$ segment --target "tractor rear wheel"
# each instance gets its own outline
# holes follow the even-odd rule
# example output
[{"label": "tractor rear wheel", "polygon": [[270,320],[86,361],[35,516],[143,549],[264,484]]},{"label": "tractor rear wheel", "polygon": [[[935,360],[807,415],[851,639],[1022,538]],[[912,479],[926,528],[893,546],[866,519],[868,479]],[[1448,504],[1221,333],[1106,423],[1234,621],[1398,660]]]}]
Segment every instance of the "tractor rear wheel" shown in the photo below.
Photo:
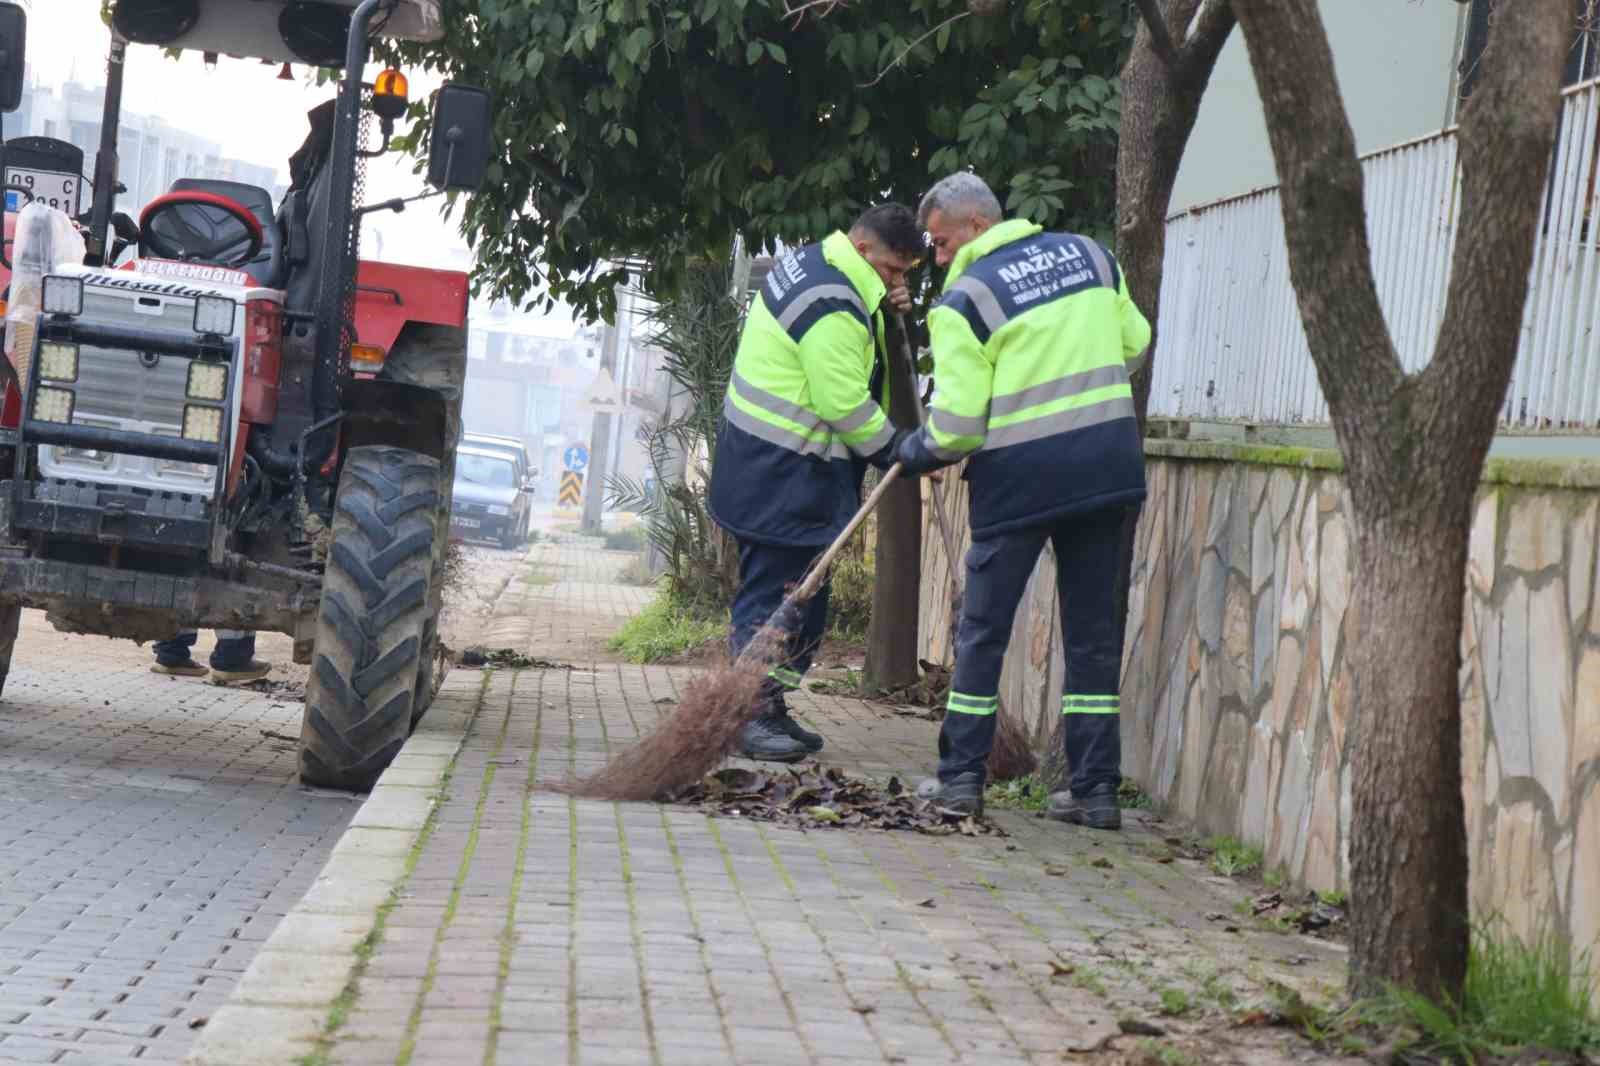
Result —
[{"label": "tractor rear wheel", "polygon": [[440,463],[434,458],[398,447],[370,446],[350,449],[341,475],[322,594],[300,746],[300,777],[307,784],[356,791],[369,790],[409,736],[417,681],[428,620],[437,528],[436,511],[440,490]]},{"label": "tractor rear wheel", "polygon": [[20,626],[20,616],[22,608],[19,603],[0,604],[0,694],[3,692]]},{"label": "tractor rear wheel", "polygon": [[444,592],[445,558],[448,548],[456,448],[461,436],[461,416],[466,368],[467,329],[429,324],[409,323],[389,353],[380,377],[441,392],[446,402],[446,436],[443,452],[433,571],[435,577],[430,588],[428,625],[425,630],[413,707],[413,727],[430,706],[439,683],[438,626]]}]

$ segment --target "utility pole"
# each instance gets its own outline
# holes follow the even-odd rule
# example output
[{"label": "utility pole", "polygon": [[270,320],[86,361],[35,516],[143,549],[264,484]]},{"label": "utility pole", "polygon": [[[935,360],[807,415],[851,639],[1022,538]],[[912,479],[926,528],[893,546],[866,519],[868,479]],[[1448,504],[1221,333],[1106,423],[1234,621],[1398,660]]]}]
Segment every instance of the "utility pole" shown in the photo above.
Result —
[{"label": "utility pole", "polygon": [[[580,532],[590,535],[601,536],[605,491],[605,482],[610,464],[610,455],[612,440],[612,416],[610,407],[602,407],[594,412],[591,434],[590,460],[587,471]],[[614,381],[619,332],[616,323],[608,323],[603,332],[600,372],[611,376]],[[619,306],[617,317],[622,313]]]}]

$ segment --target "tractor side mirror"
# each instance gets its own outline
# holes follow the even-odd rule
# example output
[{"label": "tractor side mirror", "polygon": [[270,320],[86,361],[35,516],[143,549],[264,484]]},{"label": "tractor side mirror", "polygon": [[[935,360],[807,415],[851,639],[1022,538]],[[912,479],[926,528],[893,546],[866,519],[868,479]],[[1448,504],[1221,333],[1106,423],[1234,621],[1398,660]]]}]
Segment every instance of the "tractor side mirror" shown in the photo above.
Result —
[{"label": "tractor side mirror", "polygon": [[447,83],[438,92],[434,102],[428,178],[429,184],[442,191],[474,191],[483,185],[489,160],[492,122],[490,97],[486,91],[474,87]]},{"label": "tractor side mirror", "polygon": [[14,3],[0,3],[0,112],[11,113],[20,108],[25,73],[27,13],[23,8]]}]

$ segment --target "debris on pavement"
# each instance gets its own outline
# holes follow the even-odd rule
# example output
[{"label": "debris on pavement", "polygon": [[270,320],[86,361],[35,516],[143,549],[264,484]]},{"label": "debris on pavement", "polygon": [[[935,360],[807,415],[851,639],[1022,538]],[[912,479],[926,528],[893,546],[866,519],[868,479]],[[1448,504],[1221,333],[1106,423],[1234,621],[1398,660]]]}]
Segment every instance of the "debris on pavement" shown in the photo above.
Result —
[{"label": "debris on pavement", "polygon": [[489,649],[479,646],[466,649],[461,653],[459,664],[464,667],[522,669],[571,669],[571,665],[528,656],[512,648]]},{"label": "debris on pavement", "polygon": [[935,835],[1007,836],[1001,827],[985,820],[948,811],[907,791],[896,776],[882,787],[834,768],[810,762],[776,771],[724,768],[673,794],[670,801],[699,807],[709,814],[743,818],[801,828],[863,828],[906,831]]}]

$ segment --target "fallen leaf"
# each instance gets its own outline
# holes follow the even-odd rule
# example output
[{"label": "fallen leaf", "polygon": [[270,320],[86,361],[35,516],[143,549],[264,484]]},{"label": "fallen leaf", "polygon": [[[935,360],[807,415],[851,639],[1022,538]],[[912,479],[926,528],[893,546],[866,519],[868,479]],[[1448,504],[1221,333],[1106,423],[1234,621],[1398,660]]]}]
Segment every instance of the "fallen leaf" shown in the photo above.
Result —
[{"label": "fallen leaf", "polygon": [[839,812],[828,807],[819,805],[807,808],[807,814],[812,818],[823,823],[837,823],[842,820]]},{"label": "fallen leaf", "polygon": [[1118,1026],[1123,1034],[1152,1037],[1166,1036],[1166,1030],[1161,1027],[1142,1020],[1131,1018],[1118,1019]]},{"label": "fallen leaf", "polygon": [[209,1018],[205,1016],[199,1016],[190,1019],[187,1024],[188,1028],[192,1030],[204,1027],[208,1023]]},{"label": "fallen leaf", "polygon": [[1090,861],[1090,866],[1101,869],[1114,869],[1113,864],[1107,859],[1103,857],[1098,857]]},{"label": "fallen leaf", "polygon": [[867,1004],[853,1005],[850,1009],[856,1013],[864,1015],[874,1013],[877,1008],[873,1005]]},{"label": "fallen leaf", "polygon": [[1049,961],[1052,978],[1067,976],[1075,973],[1075,967],[1070,964],[1065,964],[1053,959]]},{"label": "fallen leaf", "polygon": [[1279,906],[1283,900],[1281,893],[1272,892],[1253,899],[1251,905],[1253,914],[1258,916]]},{"label": "fallen leaf", "polygon": [[1049,876],[1064,876],[1068,875],[1070,871],[1067,866],[1056,864],[1046,863],[1044,867],[1044,872]]},{"label": "fallen leaf", "polygon": [[934,898],[927,898],[916,902],[916,906],[930,909],[936,907],[936,902]]},{"label": "fallen leaf", "polygon": [[1206,920],[1214,922],[1227,920],[1228,916],[1222,912],[1209,912],[1205,914]]}]

